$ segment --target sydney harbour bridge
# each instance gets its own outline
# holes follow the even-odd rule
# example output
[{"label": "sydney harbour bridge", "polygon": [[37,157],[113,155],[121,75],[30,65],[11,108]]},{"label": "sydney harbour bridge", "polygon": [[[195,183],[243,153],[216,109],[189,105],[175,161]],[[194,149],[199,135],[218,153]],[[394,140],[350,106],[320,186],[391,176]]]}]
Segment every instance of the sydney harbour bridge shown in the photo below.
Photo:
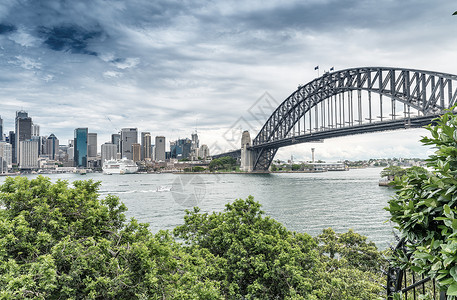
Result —
[{"label": "sydney harbour bridge", "polygon": [[445,110],[454,106],[457,99],[457,75],[420,70],[384,67],[363,67],[347,69],[328,73],[298,88],[278,106],[265,123],[255,138],[251,141],[248,134],[243,134],[241,150],[220,154],[214,157],[229,155],[241,157],[241,164],[244,170],[254,172],[266,172],[279,148],[292,145],[357,134],[409,128],[415,128],[427,125]]}]

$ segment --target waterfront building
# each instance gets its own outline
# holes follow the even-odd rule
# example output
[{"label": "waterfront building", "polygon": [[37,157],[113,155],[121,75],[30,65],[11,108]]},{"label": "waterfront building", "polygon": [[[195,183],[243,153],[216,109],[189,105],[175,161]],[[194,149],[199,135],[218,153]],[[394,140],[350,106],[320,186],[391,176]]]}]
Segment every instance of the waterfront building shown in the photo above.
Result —
[{"label": "waterfront building", "polygon": [[12,148],[12,163],[17,163],[17,161],[15,161],[16,145],[16,141],[15,143],[16,137],[16,135],[14,131],[10,131],[9,134],[8,138],[8,142],[11,144]]},{"label": "waterfront building", "polygon": [[155,139],[154,156],[154,160],[158,162],[159,161],[165,161],[166,159],[165,150],[165,146],[166,140],[164,136],[156,136]]},{"label": "waterfront building", "polygon": [[186,159],[190,157],[191,152],[192,142],[190,139],[186,138],[187,139],[178,139],[177,141],[171,142],[170,141],[170,146],[171,158],[182,159]]},{"label": "waterfront building", "polygon": [[0,141],[3,141],[4,140],[3,127],[3,120],[0,115]]},{"label": "waterfront building", "polygon": [[199,147],[199,139],[197,133],[196,132],[192,134],[191,133],[192,143],[192,150],[200,148]]},{"label": "waterfront building", "polygon": [[120,153],[120,138],[121,138],[120,134],[112,134],[111,137],[111,143],[115,145],[116,145],[117,148],[116,153]]},{"label": "waterfront building", "polygon": [[38,148],[39,148],[38,140],[37,139],[31,140],[33,139],[31,139],[24,141],[20,141],[19,148],[19,168],[22,169],[37,169],[39,166],[38,162],[39,154]]},{"label": "waterfront building", "polygon": [[73,168],[75,164],[74,163],[74,148],[73,146],[69,146],[67,150],[68,158],[68,166],[73,166]]},{"label": "waterfront building", "polygon": [[4,141],[0,141],[0,156],[3,160],[3,161],[6,165],[7,168],[12,168],[12,145]]},{"label": "waterfront building", "polygon": [[43,151],[45,140],[46,139],[40,136],[36,136],[32,135],[31,138],[31,140],[35,141],[37,144],[38,150],[38,154],[39,156],[43,154]]},{"label": "waterfront building", "polygon": [[74,166],[77,167],[87,167],[88,157],[88,128],[77,128],[74,132]]},{"label": "waterfront building", "polygon": [[55,135],[53,134],[50,135],[50,136],[46,138],[45,147],[45,152],[51,160],[58,160],[59,156],[59,141]]},{"label": "waterfront building", "polygon": [[141,160],[150,160],[151,158],[152,151],[151,150],[152,144],[152,140],[150,132],[142,132],[141,135]]},{"label": "waterfront building", "polygon": [[132,160],[135,162],[137,162],[141,160],[141,145],[139,143],[136,143],[132,144]]},{"label": "waterfront building", "polygon": [[19,155],[20,149],[20,142],[23,141],[30,140],[32,136],[32,118],[28,117],[28,113],[24,111],[16,111],[15,128],[15,145],[13,155],[13,163],[20,165]]},{"label": "waterfront building", "polygon": [[112,160],[117,158],[117,145],[110,143],[106,143],[101,145],[101,164],[103,167],[103,163],[108,160]]},{"label": "waterfront building", "polygon": [[201,159],[205,160],[209,157],[210,157],[209,147],[205,144],[203,144],[198,150],[198,157],[203,158]]},{"label": "waterfront building", "polygon": [[97,133],[88,133],[88,158],[91,159],[96,158],[97,156]]},{"label": "waterfront building", "polygon": [[307,164],[313,167],[311,168],[315,171],[347,171],[348,169],[348,167],[343,163],[322,163],[312,162]]},{"label": "waterfront building", "polygon": [[198,136],[196,131],[195,133],[191,134],[191,138],[192,142],[191,147],[191,156],[192,160],[197,160],[199,155],[198,156],[199,142]]},{"label": "waterfront building", "polygon": [[0,155],[0,174],[3,174],[8,172],[8,168],[6,163],[2,157]]},{"label": "waterfront building", "polygon": [[120,148],[122,157],[125,157],[130,160],[133,160],[132,149],[132,145],[138,143],[138,133],[137,128],[122,128],[121,131]]}]

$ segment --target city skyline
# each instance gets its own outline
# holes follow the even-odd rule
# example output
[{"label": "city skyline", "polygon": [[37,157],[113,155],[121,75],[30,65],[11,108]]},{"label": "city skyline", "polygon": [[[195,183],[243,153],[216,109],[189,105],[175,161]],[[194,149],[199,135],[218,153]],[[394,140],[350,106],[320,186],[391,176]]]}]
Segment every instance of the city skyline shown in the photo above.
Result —
[{"label": "city skyline", "polygon": [[[5,1],[0,6],[0,36],[3,73],[0,78],[3,87],[0,91],[0,109],[5,133],[14,129],[15,111],[26,110],[40,127],[42,136],[54,133],[63,144],[72,137],[74,128],[87,127],[98,134],[98,148],[122,128],[137,127],[139,132],[151,132],[151,136],[166,136],[168,141],[188,136],[196,129],[210,147],[214,142],[222,149],[233,148],[226,135],[241,117],[258,130],[260,121],[250,117],[248,111],[265,92],[280,103],[301,84],[305,84],[332,67],[336,70],[360,66],[393,66],[429,70],[456,74],[457,66],[454,51],[457,45],[457,17],[452,17],[456,5],[450,1],[431,2],[427,1],[353,1],[349,2],[327,1],[289,2],[263,1],[211,3],[203,1],[184,3],[137,1],[133,3],[94,1],[51,1],[27,2]],[[322,160],[379,157],[426,157],[429,151],[420,145],[419,137],[428,133],[423,130],[411,129],[406,131],[387,132],[327,140],[321,144],[303,144],[282,149],[278,153],[278,158],[297,157],[303,159],[310,157],[310,148],[314,147]]]}]

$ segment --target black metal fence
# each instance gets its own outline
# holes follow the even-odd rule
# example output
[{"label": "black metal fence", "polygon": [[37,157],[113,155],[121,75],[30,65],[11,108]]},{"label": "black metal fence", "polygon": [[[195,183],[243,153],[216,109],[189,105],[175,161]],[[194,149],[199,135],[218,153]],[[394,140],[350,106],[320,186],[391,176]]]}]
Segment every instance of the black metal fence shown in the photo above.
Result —
[{"label": "black metal fence", "polygon": [[[387,300],[393,300],[395,293],[399,295],[401,299],[408,300],[412,299],[414,300],[419,299],[419,295],[427,295],[435,300],[445,300],[447,299],[445,291],[441,291],[437,288],[435,280],[423,275],[418,275],[410,269],[406,269],[399,267],[389,267],[387,274]],[[408,251],[406,246],[407,242],[405,239],[401,239],[393,251],[393,255],[404,260],[409,260],[412,254]]]}]

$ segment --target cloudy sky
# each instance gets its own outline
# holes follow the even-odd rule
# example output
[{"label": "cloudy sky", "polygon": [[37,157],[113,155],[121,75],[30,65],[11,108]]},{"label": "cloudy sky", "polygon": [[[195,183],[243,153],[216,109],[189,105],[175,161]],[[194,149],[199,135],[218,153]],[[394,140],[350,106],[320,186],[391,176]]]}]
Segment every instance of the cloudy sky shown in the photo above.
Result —
[{"label": "cloudy sky", "polygon": [[[238,143],[236,131],[261,127],[249,111],[257,100],[268,95],[280,103],[301,84],[305,84],[317,76],[314,66],[319,65],[322,71],[333,66],[335,70],[363,66],[389,66],[430,70],[457,74],[457,16],[451,16],[457,8],[455,1],[405,0],[358,0],[243,1],[79,0],[2,0],[0,6],[0,114],[4,121],[5,130],[13,130],[15,112],[23,108],[41,128],[41,135],[55,134],[64,143],[73,137],[73,129],[84,126],[99,134],[99,144],[109,140],[109,135],[125,127],[133,127],[172,139],[190,136],[197,126],[201,142],[216,148],[227,149]],[[428,151],[418,141],[424,130],[415,129],[332,139],[319,144],[303,144],[282,149],[278,153],[279,158],[295,157],[299,159],[309,159],[311,147],[315,147],[317,157],[328,161],[377,157],[425,157]]]}]

